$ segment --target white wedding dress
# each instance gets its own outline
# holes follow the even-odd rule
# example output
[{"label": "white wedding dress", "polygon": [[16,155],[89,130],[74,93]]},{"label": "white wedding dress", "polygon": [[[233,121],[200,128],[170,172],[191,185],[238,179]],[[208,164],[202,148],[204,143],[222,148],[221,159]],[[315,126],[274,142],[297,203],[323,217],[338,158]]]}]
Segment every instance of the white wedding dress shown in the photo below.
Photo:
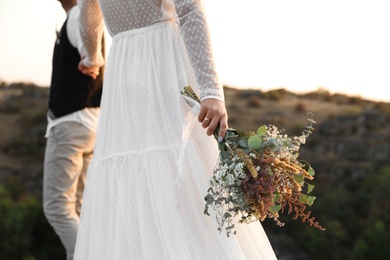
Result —
[{"label": "white wedding dress", "polygon": [[[88,65],[101,65],[103,61],[98,49],[103,28],[102,16],[113,40],[106,66],[103,95],[94,156],[88,172],[75,255],[75,259],[84,260],[111,259],[169,259],[173,260],[210,259],[277,259],[260,223],[237,224],[237,235],[228,237],[223,233],[218,232],[215,218],[203,214],[205,198],[208,182],[217,161],[218,152],[215,140],[207,135],[188,105],[180,95],[180,91],[189,83],[202,99],[209,98],[223,99],[223,91],[215,70],[204,11],[200,0],[100,0],[100,10],[98,0],[79,0],[82,24],[82,33],[86,47]],[[192,130],[182,128],[195,124]]]}]

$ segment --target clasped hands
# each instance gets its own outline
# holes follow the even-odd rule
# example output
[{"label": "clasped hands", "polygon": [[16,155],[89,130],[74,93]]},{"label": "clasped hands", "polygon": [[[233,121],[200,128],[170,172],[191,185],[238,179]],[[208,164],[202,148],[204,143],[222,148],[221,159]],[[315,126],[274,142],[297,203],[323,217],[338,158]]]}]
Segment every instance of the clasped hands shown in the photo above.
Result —
[{"label": "clasped hands", "polygon": [[88,67],[84,65],[84,61],[86,56],[84,55],[82,55],[79,63],[78,68],[82,73],[91,77],[94,79],[96,79],[99,74],[100,69],[101,68],[97,66],[93,67]]}]

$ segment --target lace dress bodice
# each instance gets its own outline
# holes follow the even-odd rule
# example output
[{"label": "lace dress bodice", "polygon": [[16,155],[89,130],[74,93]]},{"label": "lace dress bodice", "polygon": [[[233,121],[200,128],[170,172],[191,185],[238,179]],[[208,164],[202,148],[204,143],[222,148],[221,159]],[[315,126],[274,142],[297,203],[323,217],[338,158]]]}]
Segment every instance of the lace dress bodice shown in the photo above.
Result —
[{"label": "lace dress bodice", "polygon": [[104,25],[106,25],[108,31],[112,37],[121,32],[144,27],[165,20],[176,20],[180,26],[181,34],[200,89],[200,99],[213,98],[224,101],[223,89],[218,77],[215,66],[211,45],[208,27],[203,4],[201,0],[89,0],[78,0],[78,4],[80,8],[81,30],[81,36],[84,42],[86,57],[84,64],[89,67],[96,66],[102,66],[104,62],[101,52],[101,38],[103,33]]}]

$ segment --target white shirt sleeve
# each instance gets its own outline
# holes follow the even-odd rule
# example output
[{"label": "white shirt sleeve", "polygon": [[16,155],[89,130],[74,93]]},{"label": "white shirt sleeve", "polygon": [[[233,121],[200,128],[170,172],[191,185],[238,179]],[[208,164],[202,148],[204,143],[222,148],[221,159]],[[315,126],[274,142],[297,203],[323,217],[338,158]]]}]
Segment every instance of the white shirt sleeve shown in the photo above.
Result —
[{"label": "white shirt sleeve", "polygon": [[104,28],[104,23],[98,0],[78,0],[78,6],[80,10],[79,20],[80,24],[80,28],[79,29],[81,38],[84,44],[84,46],[86,57],[84,60],[84,64],[88,67],[100,67],[104,65],[104,60],[102,52],[102,39]]},{"label": "white shirt sleeve", "polygon": [[83,53],[83,45],[80,36],[79,28],[79,24],[78,20],[80,12],[78,6],[76,5],[70,10],[68,12],[67,17],[68,15],[67,27],[66,27],[68,38],[70,42],[73,47],[77,48],[78,51],[80,55],[80,57]]},{"label": "white shirt sleeve", "polygon": [[212,98],[224,101],[224,96],[222,84],[220,83],[216,69],[210,39],[209,31],[206,17],[204,7],[202,0],[174,0],[174,2],[184,40],[191,63],[195,71],[195,75],[200,88],[200,99],[203,100],[208,98]]}]

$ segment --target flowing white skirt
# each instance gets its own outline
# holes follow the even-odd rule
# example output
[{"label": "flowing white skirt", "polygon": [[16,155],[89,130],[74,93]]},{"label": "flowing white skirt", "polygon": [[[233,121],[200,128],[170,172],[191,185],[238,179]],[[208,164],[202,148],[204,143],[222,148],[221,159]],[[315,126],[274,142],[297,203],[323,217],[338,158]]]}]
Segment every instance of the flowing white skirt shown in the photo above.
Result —
[{"label": "flowing white skirt", "polygon": [[183,150],[183,128],[186,116],[190,108],[180,95],[180,91],[190,82],[194,88],[193,74],[188,65],[188,58],[184,50],[178,27],[173,22],[165,21],[151,26],[121,33],[113,38],[105,76],[103,96],[94,156],[89,168],[74,259],[86,260],[109,259],[169,259],[173,260],[208,259],[277,259],[260,223],[237,224],[237,235],[228,238],[224,233],[219,234],[214,216],[204,216],[204,199],[208,186],[208,182],[217,161],[218,152],[215,140],[205,134],[205,130],[197,123],[188,138],[186,146]]}]

